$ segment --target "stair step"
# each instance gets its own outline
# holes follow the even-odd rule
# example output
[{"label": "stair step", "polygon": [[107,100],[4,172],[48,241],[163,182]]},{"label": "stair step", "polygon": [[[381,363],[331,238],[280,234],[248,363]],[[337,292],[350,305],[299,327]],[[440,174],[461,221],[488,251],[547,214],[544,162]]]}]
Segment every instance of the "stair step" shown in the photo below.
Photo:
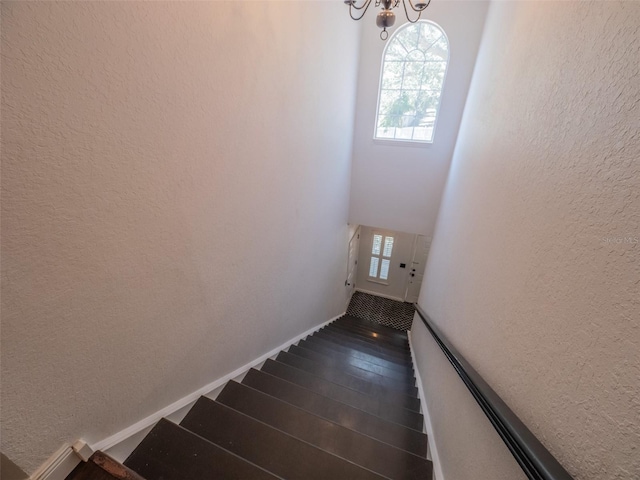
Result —
[{"label": "stair step", "polygon": [[336,320],[336,322],[345,323],[359,326],[366,329],[398,338],[402,338],[408,341],[408,336],[406,332],[374,322],[369,320],[363,319],[349,315],[345,315]]},{"label": "stair step", "polygon": [[[352,430],[319,417],[245,385],[230,381],[216,399],[218,402],[294,437],[341,458],[391,479],[423,479],[431,472],[431,464],[425,459],[398,449]],[[203,399],[206,409],[213,409],[215,402],[208,399]]]},{"label": "stair step", "polygon": [[252,369],[245,376],[242,383],[262,392],[316,415],[400,449],[425,458],[427,451],[427,436],[414,430],[381,418],[349,405],[337,401],[265,372]]},{"label": "stair step", "polygon": [[[384,384],[392,388],[404,391],[409,394],[414,393],[415,385],[415,380],[413,376],[409,376],[394,372],[373,364],[348,357],[344,358],[337,355],[329,356],[325,353],[321,353],[314,350],[313,347],[309,348],[304,343],[300,342],[297,346],[293,345],[289,348],[288,352],[316,361],[345,373],[363,378],[368,380],[381,378]],[[417,395],[417,388],[415,392]]]},{"label": "stair step", "polygon": [[335,343],[319,336],[308,336],[303,342],[308,346],[312,345],[320,352],[324,351],[331,355],[338,354],[351,358],[358,359],[367,362],[414,377],[414,373],[413,368],[407,365],[401,365],[361,351],[341,344]]},{"label": "stair step", "polygon": [[388,387],[385,383],[380,381],[368,380],[341,372],[317,362],[288,352],[280,352],[276,358],[277,361],[281,362],[300,369],[340,385],[383,400],[389,403],[396,404],[413,410],[418,411],[420,407],[417,396],[417,388],[415,389],[416,395]]},{"label": "stair step", "polygon": [[215,444],[223,447],[276,475],[290,480],[325,480],[331,478],[359,480],[380,479],[384,477],[320,449],[216,401],[201,397],[181,422],[182,426]]},{"label": "stair step", "polygon": [[233,479],[272,480],[278,477],[193,433],[165,419],[161,419],[127,459],[124,464],[148,480],[188,480],[199,479],[204,480]]},{"label": "stair step", "polygon": [[410,357],[393,353],[388,353],[382,349],[373,345],[360,341],[351,337],[328,330],[322,329],[313,334],[313,336],[337,343],[348,347],[380,358],[392,362],[405,366],[411,366],[412,364]]},{"label": "stair step", "polygon": [[407,356],[411,354],[408,346],[407,347],[390,344],[383,339],[375,338],[371,335],[356,332],[352,329],[349,329],[339,325],[330,324],[322,328],[322,331],[330,331],[347,336],[355,340],[372,345],[389,353],[394,353],[401,356]]},{"label": "stair step", "polygon": [[146,480],[132,470],[118,462],[109,456],[100,451],[96,451],[91,456],[87,462],[81,462],[66,478],[66,480]]},{"label": "stair step", "polygon": [[379,417],[422,432],[423,424],[423,416],[416,410],[410,410],[398,404],[391,404],[381,399],[373,397],[326,380],[286,364],[268,359],[262,367],[263,371],[303,387],[316,393],[354,407]]},{"label": "stair step", "polygon": [[402,338],[374,331],[361,326],[344,322],[337,321],[330,324],[332,326],[366,338],[388,346],[408,350],[409,348],[408,338]]},{"label": "stair step", "polygon": [[334,358],[340,363],[347,363],[355,367],[371,371],[406,383],[415,384],[415,378],[412,369],[395,365],[391,366],[388,362],[381,361],[386,364],[380,364],[380,360],[376,363],[357,355],[354,356],[353,353],[360,353],[352,349],[348,354],[347,352],[328,349],[310,340],[314,337],[309,337],[298,342],[298,347],[305,348],[330,358]]},{"label": "stair step", "polygon": [[117,477],[105,471],[91,462],[81,462],[66,478],[65,480],[121,480],[121,477]]}]

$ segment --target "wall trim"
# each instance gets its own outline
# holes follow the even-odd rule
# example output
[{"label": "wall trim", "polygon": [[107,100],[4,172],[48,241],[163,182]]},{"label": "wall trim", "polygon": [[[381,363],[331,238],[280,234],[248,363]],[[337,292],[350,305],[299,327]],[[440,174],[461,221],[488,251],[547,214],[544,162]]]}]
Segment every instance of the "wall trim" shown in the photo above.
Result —
[{"label": "wall trim", "polygon": [[355,290],[363,293],[385,298],[392,300],[404,302],[404,299],[390,295],[385,294],[360,288],[357,287]]},{"label": "wall trim", "polygon": [[407,332],[412,360],[414,365],[416,382],[420,399],[421,407],[425,425],[425,430],[428,437],[428,441],[429,451],[433,465],[434,480],[444,480],[444,476],[442,471],[442,467],[434,437],[430,415],[426,403],[426,399],[417,361],[416,360],[412,342],[411,331],[407,331]]},{"label": "wall trim", "polygon": [[[294,337],[277,347],[233,371],[193,392],[122,430],[104,439],[85,447],[83,453],[91,453],[99,450],[104,451],[126,441],[143,430],[152,426],[162,418],[176,412],[194,402],[200,397],[224,385],[230,380],[243,374],[255,366],[260,364],[332,322],[343,316],[347,312],[344,312]],[[31,476],[29,480],[64,480],[69,473],[76,467],[81,460],[79,455],[72,446],[65,444],[55,453]]]},{"label": "wall trim", "polygon": [[64,480],[75,467],[81,462],[81,458],[77,455],[71,445],[65,444],[45,461],[29,478],[31,480]]}]

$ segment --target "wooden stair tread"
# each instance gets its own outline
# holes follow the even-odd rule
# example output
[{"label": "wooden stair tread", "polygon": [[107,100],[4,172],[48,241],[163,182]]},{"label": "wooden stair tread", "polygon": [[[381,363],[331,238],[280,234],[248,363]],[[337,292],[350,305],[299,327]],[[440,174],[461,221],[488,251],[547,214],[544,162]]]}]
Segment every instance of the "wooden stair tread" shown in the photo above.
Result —
[{"label": "wooden stair tread", "polygon": [[202,397],[196,403],[181,422],[182,426],[213,443],[220,446],[280,477],[293,480],[325,480],[331,478],[341,478],[355,480],[372,480],[385,478],[379,475],[298,439],[221,403]]},{"label": "wooden stair tread", "polygon": [[389,387],[387,383],[379,379],[365,379],[342,372],[312,360],[290,353],[282,351],[277,355],[276,360],[294,367],[303,370],[332,382],[358,391],[362,393],[382,399],[391,404],[397,404],[413,410],[418,411],[420,407],[419,400],[416,396],[417,391],[410,393]]},{"label": "wooden stair tread", "polygon": [[391,344],[383,339],[372,337],[374,336],[364,333],[354,332],[354,330],[340,325],[330,324],[322,328],[322,331],[328,331],[347,336],[353,340],[356,340],[366,345],[370,345],[378,349],[382,352],[385,352],[389,354],[395,354],[404,357],[410,356],[410,351],[408,345],[405,347]]},{"label": "wooden stair tread", "polygon": [[360,370],[376,374],[407,385],[415,386],[415,379],[412,373],[406,371],[402,372],[398,370],[389,368],[369,362],[365,360],[340,353],[319,349],[314,344],[301,340],[297,346],[296,351],[303,350],[307,351],[310,359],[316,359],[320,362],[340,369],[343,366],[348,366],[357,369],[356,373]]},{"label": "wooden stair tread", "polygon": [[278,477],[193,433],[163,418],[156,425],[127,459],[124,464],[148,480],[187,480],[200,479],[204,480],[231,479],[274,480]]},{"label": "wooden stair tread", "polygon": [[364,352],[329,340],[318,336],[311,336],[301,341],[308,347],[313,346],[318,352],[326,352],[330,355],[341,355],[345,357],[354,358],[376,365],[405,374],[414,378],[414,373],[413,368],[407,365],[403,365],[386,360],[378,356],[372,355]]},{"label": "wooden stair tread", "polygon": [[[430,463],[425,459],[391,446],[298,408],[243,384],[230,381],[216,399],[216,401],[318,448],[386,477],[396,479],[423,479],[431,472]],[[214,408],[215,401],[203,398],[203,409]]]},{"label": "wooden stair tread", "polygon": [[427,439],[426,435],[404,426],[379,417],[355,407],[324,396],[283,379],[262,371],[251,369],[243,379],[242,383],[262,392],[316,415],[393,446],[424,458],[427,452]]},{"label": "wooden stair tread", "polygon": [[383,344],[389,347],[397,348],[405,350],[409,350],[408,338],[402,338],[395,336],[391,336],[385,333],[382,333],[357,325],[338,321],[330,324],[332,327],[339,328],[354,334],[355,335]]},{"label": "wooden stair tread", "polygon": [[411,366],[411,359],[406,357],[405,355],[399,355],[382,351],[374,345],[364,343],[345,335],[337,334],[332,331],[322,329],[316,332],[315,332],[313,336],[319,338],[352,348],[352,349],[360,351],[403,366]]},{"label": "wooden stair tread", "polygon": [[359,318],[351,315],[345,314],[336,321],[337,322],[354,324],[375,331],[382,333],[407,339],[408,337],[406,331],[400,330],[390,327],[368,320]]},{"label": "wooden stair tread", "polygon": [[81,462],[66,478],[66,480],[145,480],[142,476],[100,451],[96,451],[87,462]]},{"label": "wooden stair tread", "polygon": [[421,414],[396,404],[390,404],[382,400],[342,386],[283,363],[268,359],[262,367],[262,371],[296,384],[302,387],[324,396],[365,411],[379,417],[421,432],[423,427],[423,419]]}]

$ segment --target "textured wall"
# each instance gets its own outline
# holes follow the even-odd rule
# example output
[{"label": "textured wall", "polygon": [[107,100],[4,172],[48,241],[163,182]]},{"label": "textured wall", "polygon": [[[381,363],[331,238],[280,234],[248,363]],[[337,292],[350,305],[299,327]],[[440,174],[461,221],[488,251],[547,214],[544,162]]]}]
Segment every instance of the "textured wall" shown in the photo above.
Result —
[{"label": "textured wall", "polygon": [[[442,330],[576,479],[640,479],[640,183],[640,2],[496,2],[491,6],[437,226],[420,303]],[[439,419],[436,434],[447,480],[476,479],[467,463],[475,461],[478,472],[494,460],[477,458],[477,433],[447,429],[448,424],[466,421],[450,406],[467,402],[433,382],[446,367],[424,362],[419,367],[431,394],[430,413]],[[445,446],[457,445],[457,455]]]},{"label": "textured wall", "polygon": [[[350,206],[350,218],[352,222],[405,232],[415,232],[432,237],[443,189],[445,184],[480,41],[488,2],[480,0],[466,1],[437,0],[431,3],[423,18],[439,23],[447,35],[450,43],[450,59],[434,141],[430,144],[393,143],[373,139],[382,57],[385,43],[379,39],[380,30],[376,25],[373,17],[363,21],[359,64],[356,118],[354,134],[353,170]],[[396,28],[406,22],[404,12],[398,10]]]},{"label": "textured wall", "polygon": [[102,439],[246,363],[309,328],[344,311],[350,161],[359,32],[338,2],[2,2],[3,146],[2,207],[2,451],[29,472],[60,446],[81,436],[90,441]]}]

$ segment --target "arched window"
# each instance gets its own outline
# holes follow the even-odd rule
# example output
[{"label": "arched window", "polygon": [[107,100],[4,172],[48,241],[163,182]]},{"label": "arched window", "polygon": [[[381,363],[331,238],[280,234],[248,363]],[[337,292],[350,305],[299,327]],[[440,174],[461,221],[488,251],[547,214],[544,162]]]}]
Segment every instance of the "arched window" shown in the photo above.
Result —
[{"label": "arched window", "polygon": [[404,141],[429,143],[433,142],[434,133],[449,56],[448,40],[443,30],[437,25],[428,21],[420,21],[414,24],[408,24],[398,29],[389,40],[384,52],[380,84],[375,134],[375,138]]}]

